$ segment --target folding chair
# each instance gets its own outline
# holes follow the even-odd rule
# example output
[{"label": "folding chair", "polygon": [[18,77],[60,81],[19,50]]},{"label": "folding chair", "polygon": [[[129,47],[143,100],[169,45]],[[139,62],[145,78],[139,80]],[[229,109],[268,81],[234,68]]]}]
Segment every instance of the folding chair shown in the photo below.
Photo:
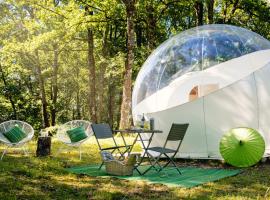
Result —
[{"label": "folding chair", "polygon": [[[159,172],[161,171],[171,163],[176,169],[179,173],[181,175],[180,171],[173,160],[178,151],[180,147],[186,132],[189,125],[190,124],[177,124],[173,123],[172,125],[166,141],[163,147],[159,147],[155,146],[156,147],[150,147],[146,149],[145,148],[146,154],[147,154],[151,165],[147,170],[143,172],[143,175],[147,173],[149,170],[153,168]],[[178,141],[179,142],[176,149],[172,149],[166,148],[168,142],[176,142]],[[159,162],[160,159],[163,154],[168,160],[167,163],[162,166]],[[149,151],[157,152],[159,156],[153,156]],[[169,154],[173,154],[171,156],[167,155]],[[152,144],[148,145],[151,146],[151,145]],[[155,166],[158,165],[158,167]]]},{"label": "folding chair", "polygon": [[[93,131],[97,141],[98,145],[100,151],[109,151],[113,154],[116,150],[120,155],[118,159],[120,160],[125,158],[125,153],[130,153],[132,145],[127,145],[122,133],[120,133],[123,141],[124,145],[121,145],[121,146],[117,144],[115,139],[113,135],[113,132],[109,125],[110,124],[91,124],[92,128]],[[114,146],[106,147],[102,147],[102,145],[99,141],[105,139],[112,139],[112,145]],[[99,168],[100,170],[102,166],[103,166],[104,162],[103,160]]]}]

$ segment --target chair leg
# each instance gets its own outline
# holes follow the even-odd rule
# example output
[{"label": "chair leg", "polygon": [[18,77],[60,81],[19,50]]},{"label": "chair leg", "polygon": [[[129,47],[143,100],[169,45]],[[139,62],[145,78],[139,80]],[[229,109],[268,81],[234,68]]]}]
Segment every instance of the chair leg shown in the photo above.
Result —
[{"label": "chair leg", "polygon": [[119,160],[121,159],[125,159],[125,153],[128,153],[128,157],[130,154],[132,149],[130,148],[132,147],[125,147],[127,148],[123,151],[120,150],[120,148],[114,150],[117,150],[120,155]]},{"label": "chair leg", "polygon": [[9,147],[9,145],[3,152],[1,158],[2,161],[3,157],[6,153]]},{"label": "chair leg", "polygon": [[180,171],[173,160],[171,158],[171,161],[176,169],[180,175],[182,175],[181,171]]},{"label": "chair leg", "polygon": [[[162,154],[160,154],[155,160],[155,161],[147,170],[142,173],[142,175],[146,174],[149,170],[153,168],[158,162]],[[147,154],[149,154],[148,151]],[[152,158],[154,158],[153,156]]]},{"label": "chair leg", "polygon": [[104,164],[104,160],[100,165],[98,169],[99,171],[101,169]]},{"label": "chair leg", "polygon": [[161,166],[159,172],[161,171],[170,164],[171,160],[169,156],[167,154],[163,154],[169,159],[168,161],[165,165]]},{"label": "chair leg", "polygon": [[120,161],[125,159],[125,157],[123,153],[118,149],[115,149],[111,150],[112,155],[116,150],[120,155],[117,159],[120,160]]},{"label": "chair leg", "polygon": [[125,155],[124,155],[126,151],[123,152],[119,150],[121,149],[117,149],[117,150],[120,155],[119,160],[124,159],[125,159]]},{"label": "chair leg", "polygon": [[[166,165],[165,167],[171,162],[176,169],[181,176],[182,174],[180,170],[179,170],[176,164],[173,160],[173,157],[169,157],[167,154],[163,154],[169,159],[169,161]],[[164,167],[163,166],[163,168],[164,168]]]},{"label": "chair leg", "polygon": [[[146,152],[147,155],[149,159],[148,159],[150,163],[151,167],[152,165],[153,167],[156,171],[159,171],[159,169],[157,169],[154,163],[156,159],[150,154],[151,153]],[[160,166],[158,167],[161,167],[158,162],[156,164]],[[154,161],[154,162],[151,161],[151,157]]]},{"label": "chair leg", "polygon": [[128,155],[127,156],[131,155],[130,154],[130,149],[131,151],[130,147],[127,147],[125,151],[124,150],[122,154],[124,159],[125,159],[125,155],[127,152]]},{"label": "chair leg", "polygon": [[157,166],[158,164],[159,169],[163,167],[159,164],[159,162],[156,163],[156,164]]},{"label": "chair leg", "polygon": [[125,152],[129,153],[128,154],[129,157],[132,149],[132,148],[133,147],[127,147]]}]

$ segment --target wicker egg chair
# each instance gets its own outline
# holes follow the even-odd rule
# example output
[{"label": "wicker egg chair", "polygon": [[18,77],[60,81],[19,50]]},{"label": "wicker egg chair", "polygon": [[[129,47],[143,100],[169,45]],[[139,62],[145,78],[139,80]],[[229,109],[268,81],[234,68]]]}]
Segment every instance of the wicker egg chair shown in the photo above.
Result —
[{"label": "wicker egg chair", "polygon": [[[91,126],[91,122],[84,120],[72,120],[74,121],[70,121],[60,126],[57,131],[56,136],[58,140],[67,145],[66,147],[78,147],[79,149],[79,151],[80,161],[82,157],[81,152],[81,144],[82,144],[92,136],[93,134]],[[68,130],[75,128],[77,128],[78,127],[83,127],[86,135],[88,136],[84,139],[77,142],[72,142],[68,134],[67,133]],[[57,155],[65,149],[65,147],[61,146],[63,147],[60,147],[57,153]]]},{"label": "wicker egg chair", "polygon": [[[22,148],[23,151],[25,155],[28,155],[27,149],[24,146],[25,144],[31,140],[34,135],[34,130],[32,126],[25,122],[17,120],[9,120],[11,121],[6,121],[0,124],[0,140],[6,147],[3,152],[1,157],[1,161],[7,152],[9,148]],[[3,134],[9,131],[16,126],[18,126],[26,135],[27,136],[20,141],[15,143],[10,142]]]}]

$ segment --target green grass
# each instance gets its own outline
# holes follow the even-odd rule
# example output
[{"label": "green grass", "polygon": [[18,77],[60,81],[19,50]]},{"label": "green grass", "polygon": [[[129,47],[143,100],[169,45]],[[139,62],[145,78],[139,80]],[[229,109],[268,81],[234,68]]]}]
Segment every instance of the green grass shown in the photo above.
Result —
[{"label": "green grass", "polygon": [[[70,174],[63,169],[67,167],[91,164],[100,162],[97,145],[92,137],[87,144],[83,145],[83,157],[81,162],[79,159],[78,153],[76,149],[71,149],[71,153],[63,153],[56,156],[56,153],[61,144],[56,141],[52,142],[52,157],[40,158],[35,157],[36,141],[32,141],[29,145],[31,156],[23,156],[20,150],[13,150],[8,153],[0,163],[0,200],[12,199],[101,199],[169,199],[248,199],[270,199],[270,163],[265,163],[248,169],[238,176],[228,178],[190,189],[178,188],[169,188],[163,185],[157,184],[149,185],[143,182],[120,180],[113,178],[98,178],[81,175]],[[206,166],[219,166],[220,164],[216,162],[204,164]],[[187,162],[187,164],[193,165],[195,162]],[[0,146],[1,153],[5,146]],[[136,152],[140,148],[136,145]]]}]

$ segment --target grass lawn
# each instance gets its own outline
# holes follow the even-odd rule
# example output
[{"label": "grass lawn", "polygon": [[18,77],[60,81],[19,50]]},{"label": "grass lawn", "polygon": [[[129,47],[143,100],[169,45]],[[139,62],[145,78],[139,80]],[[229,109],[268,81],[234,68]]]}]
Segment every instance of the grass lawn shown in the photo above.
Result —
[{"label": "grass lawn", "polygon": [[[0,163],[0,199],[6,200],[11,199],[100,199],[163,199],[161,200],[172,199],[270,199],[270,164],[266,163],[247,169],[241,174],[237,176],[210,183],[190,189],[180,188],[169,188],[163,185],[157,184],[149,185],[143,182],[136,182],[123,180],[119,180],[114,178],[98,178],[81,175],[70,174],[64,170],[65,167],[76,166],[98,163],[100,160],[97,145],[92,137],[87,144],[83,144],[83,157],[81,162],[77,150],[72,149],[70,153],[63,153],[56,156],[56,153],[61,144],[54,140],[52,144],[52,156],[47,158],[39,158],[35,157],[36,141],[33,141],[29,144],[30,156],[23,156],[20,150],[13,150],[8,153]],[[0,146],[1,154],[5,146]],[[217,163],[207,164],[216,167]]]}]

